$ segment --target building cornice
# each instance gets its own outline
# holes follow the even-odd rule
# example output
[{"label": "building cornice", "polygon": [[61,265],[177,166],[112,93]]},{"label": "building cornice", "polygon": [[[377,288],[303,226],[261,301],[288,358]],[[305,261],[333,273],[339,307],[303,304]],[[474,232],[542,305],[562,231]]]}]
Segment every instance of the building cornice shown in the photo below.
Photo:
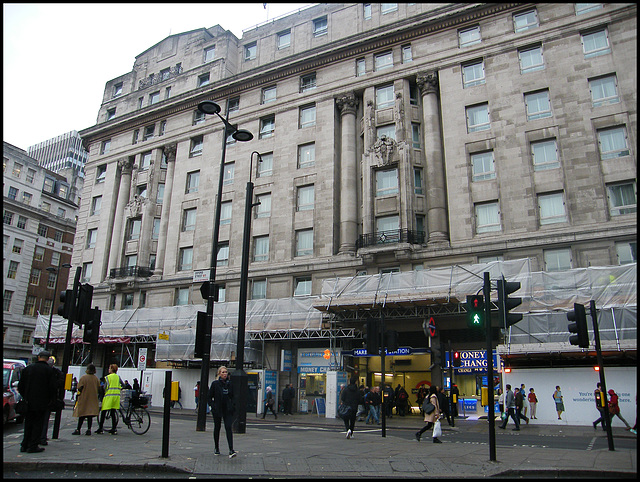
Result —
[{"label": "building cornice", "polygon": [[95,125],[79,132],[88,151],[90,143],[105,140],[120,132],[136,128],[190,110],[194,110],[201,101],[224,99],[267,83],[311,71],[332,63],[362,54],[369,53],[440,30],[475,22],[484,17],[496,14],[498,12],[515,8],[524,8],[527,4],[510,3],[502,4],[477,3],[448,5],[398,22],[392,26],[386,25],[311,49],[218,81],[201,88],[181,94],[171,99],[168,104],[145,108],[127,114],[112,121]]}]

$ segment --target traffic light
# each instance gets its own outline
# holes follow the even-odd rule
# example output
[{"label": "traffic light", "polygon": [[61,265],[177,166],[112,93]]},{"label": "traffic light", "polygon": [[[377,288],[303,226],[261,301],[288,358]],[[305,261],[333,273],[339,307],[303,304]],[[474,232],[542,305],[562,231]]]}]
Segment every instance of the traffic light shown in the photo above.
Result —
[{"label": "traffic light", "polygon": [[203,298],[203,300],[208,301],[209,295],[213,295],[214,302],[218,302],[218,297],[219,293],[218,286],[214,282],[208,281],[204,281],[200,288],[200,292]]},{"label": "traffic light", "polygon": [[434,337],[429,338],[431,357],[431,364],[439,366],[445,369],[442,359],[442,347],[440,343]]},{"label": "traffic light", "polygon": [[194,353],[194,358],[203,358],[205,341],[206,330],[207,326],[207,312],[197,311],[197,319],[195,340]]},{"label": "traffic light", "polygon": [[93,345],[98,343],[99,335],[99,331],[101,323],[101,310],[96,308],[88,310],[87,318],[84,319],[84,326],[83,341],[87,343],[91,343]]},{"label": "traffic light", "polygon": [[569,340],[571,345],[577,345],[582,348],[589,348],[589,341],[585,306],[574,302],[574,310],[567,312],[567,319],[572,322],[568,326],[568,331],[575,334],[570,336]]},{"label": "traffic light", "polygon": [[371,355],[379,355],[380,350],[380,346],[379,321],[375,319],[369,319],[366,324],[367,324],[367,332],[365,337],[366,341],[366,345],[367,353]]},{"label": "traffic light", "polygon": [[455,351],[454,353],[453,351],[453,359],[452,363],[453,367],[461,367],[461,356],[459,351]]},{"label": "traffic light", "polygon": [[482,295],[467,295],[467,323],[470,328],[480,328],[484,327],[484,301]]},{"label": "traffic light", "polygon": [[91,308],[93,291],[94,289],[92,285],[88,284],[84,284],[79,287],[78,301],[77,312],[74,321],[79,327],[86,323],[91,317]]},{"label": "traffic light", "polygon": [[74,308],[74,301],[73,290],[65,290],[60,293],[60,302],[63,302],[58,308],[58,315],[59,315],[66,319],[69,319]]},{"label": "traffic light", "polygon": [[398,350],[399,346],[398,345],[398,332],[395,330],[388,330],[386,333],[386,347],[389,352],[393,352],[397,350]]},{"label": "traffic light", "polygon": [[509,295],[514,292],[519,290],[521,286],[521,282],[509,282],[505,280],[503,275],[502,279],[497,279],[498,304],[500,316],[500,320],[504,322],[504,329],[522,320],[523,316],[522,314],[514,313],[509,313],[510,310],[518,306],[522,303],[522,299],[518,297],[509,298]]}]

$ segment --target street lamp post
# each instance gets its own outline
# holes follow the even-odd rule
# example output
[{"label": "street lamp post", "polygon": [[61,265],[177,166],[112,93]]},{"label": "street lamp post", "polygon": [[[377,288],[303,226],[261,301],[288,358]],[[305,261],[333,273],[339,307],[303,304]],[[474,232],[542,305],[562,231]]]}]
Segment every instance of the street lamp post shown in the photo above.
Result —
[{"label": "street lamp post", "polygon": [[[45,350],[49,351],[50,340],[50,336],[52,324],[52,319],[55,306],[56,300],[58,296],[58,283],[60,271],[61,268],[51,266],[46,268],[46,271],[56,274],[54,289],[54,297],[53,302],[51,307],[50,316],[47,333],[45,346]],[[72,264],[67,263],[62,264],[62,268],[72,268]]]},{"label": "street lamp post", "polygon": [[215,281],[220,224],[221,206],[227,138],[230,134],[235,140],[243,142],[250,141],[253,137],[252,133],[246,130],[238,129],[237,125],[229,124],[228,100],[226,111],[226,119],[220,115],[221,108],[216,102],[205,100],[198,105],[198,110],[205,114],[215,114],[221,119],[225,126],[222,138],[222,151],[219,175],[218,192],[216,202],[210,272],[207,297],[207,324],[205,331],[200,382],[200,389],[196,431],[205,431],[206,425],[206,413],[209,383],[211,334],[213,323],[213,308],[217,295],[218,290]]},{"label": "street lamp post", "polygon": [[236,433],[246,433],[246,407],[248,395],[248,376],[244,370],[244,351],[247,295],[248,287],[248,272],[252,208],[260,203],[253,203],[253,196],[252,169],[253,155],[257,154],[259,163],[262,161],[261,155],[255,151],[251,155],[249,177],[246,187],[243,240],[238,315],[236,358],[236,368],[231,378],[237,410],[236,422],[234,426]]}]

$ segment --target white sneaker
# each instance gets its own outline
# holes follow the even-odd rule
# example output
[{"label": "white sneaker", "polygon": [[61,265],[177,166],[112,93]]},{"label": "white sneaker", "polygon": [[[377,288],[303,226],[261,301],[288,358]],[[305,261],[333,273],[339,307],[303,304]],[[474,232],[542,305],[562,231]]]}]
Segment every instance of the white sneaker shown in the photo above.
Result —
[{"label": "white sneaker", "polygon": [[347,430],[346,437],[348,439],[352,438],[351,437],[352,432],[349,428],[349,430]]},{"label": "white sneaker", "polygon": [[237,455],[237,451],[233,450],[234,451],[230,451],[229,455],[229,459],[233,458]]}]

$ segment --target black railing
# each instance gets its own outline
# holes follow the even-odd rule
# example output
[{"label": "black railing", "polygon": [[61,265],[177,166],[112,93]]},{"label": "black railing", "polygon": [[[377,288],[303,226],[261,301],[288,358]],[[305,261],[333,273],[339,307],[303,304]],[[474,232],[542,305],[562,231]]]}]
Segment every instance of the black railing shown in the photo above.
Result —
[{"label": "black railing", "polygon": [[382,231],[374,233],[360,235],[357,242],[356,247],[357,249],[369,246],[398,243],[425,244],[425,240],[426,236],[424,231],[415,231],[404,229],[397,230]]},{"label": "black railing", "polygon": [[136,277],[150,277],[152,274],[152,270],[148,267],[139,266],[129,266],[111,269],[110,272],[110,277],[113,278]]}]

